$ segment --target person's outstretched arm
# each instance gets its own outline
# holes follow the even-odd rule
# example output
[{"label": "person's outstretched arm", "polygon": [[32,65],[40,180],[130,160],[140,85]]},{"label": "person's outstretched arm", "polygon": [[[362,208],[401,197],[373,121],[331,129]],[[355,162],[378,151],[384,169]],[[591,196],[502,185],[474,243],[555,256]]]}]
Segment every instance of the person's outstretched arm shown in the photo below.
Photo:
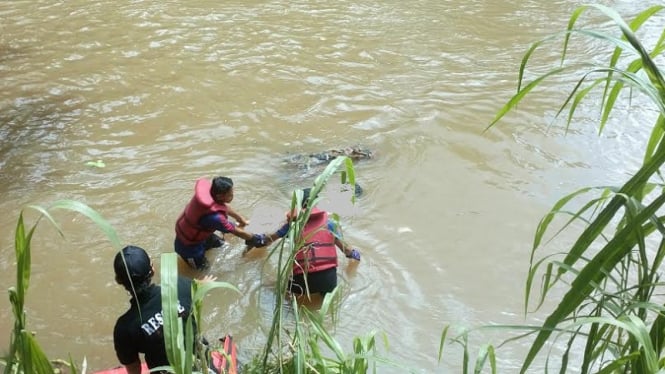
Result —
[{"label": "person's outstretched arm", "polygon": [[247,240],[252,240],[255,234],[253,234],[245,230],[241,227],[239,226],[235,226],[234,228],[230,233],[240,238]]},{"label": "person's outstretched arm", "polygon": [[334,240],[335,244],[344,254],[348,258],[360,261],[360,252],[356,249],[352,248],[343,238],[340,226],[335,221],[328,219],[328,229],[334,236]]},{"label": "person's outstretched arm", "polygon": [[271,243],[287,235],[288,232],[290,227],[290,222],[286,221],[276,232],[270,234],[266,234],[266,236],[269,241],[269,243]]},{"label": "person's outstretched arm", "polygon": [[239,226],[242,227],[249,225],[249,221],[243,216],[236,212],[231,206],[227,205],[227,214],[233,218],[237,221]]},{"label": "person's outstretched arm", "polygon": [[257,234],[253,235],[251,239],[246,240],[245,243],[247,246],[245,250],[245,253],[256,247],[262,247],[266,246],[279,239],[284,237],[288,233],[289,227],[289,223],[287,220],[276,232],[268,234]]},{"label": "person's outstretched arm", "polygon": [[353,259],[359,261],[360,261],[360,252],[356,249],[352,248],[347,242],[340,238],[339,239],[336,235],[335,240],[335,244],[344,254],[347,258]]},{"label": "person's outstretched arm", "polygon": [[213,213],[205,216],[201,218],[200,223],[201,226],[225,233],[230,233],[236,236],[246,240],[251,240],[255,235],[249,232],[248,232],[241,227],[237,226],[232,223],[223,215],[219,213]]}]

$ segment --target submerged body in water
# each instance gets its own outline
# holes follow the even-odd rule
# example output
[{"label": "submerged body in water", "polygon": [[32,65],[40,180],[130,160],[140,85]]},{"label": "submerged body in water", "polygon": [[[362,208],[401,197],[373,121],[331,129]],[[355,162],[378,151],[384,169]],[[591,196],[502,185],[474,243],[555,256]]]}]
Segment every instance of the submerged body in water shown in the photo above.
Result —
[{"label": "submerged body in water", "polygon": [[[349,157],[354,163],[360,160],[366,160],[374,157],[373,153],[368,149],[358,145],[346,147],[330,149],[322,152],[314,153],[304,153],[291,155],[286,158],[285,163],[296,168],[298,176],[305,178],[319,174],[329,163],[338,157],[343,156]],[[363,193],[362,187],[356,181],[355,188],[355,193],[356,197],[360,197]]]},{"label": "submerged body in water", "polygon": [[308,170],[317,166],[326,165],[338,157],[343,156],[349,157],[351,159],[355,162],[359,160],[363,160],[373,158],[373,153],[369,150],[360,146],[350,146],[352,147],[338,148],[317,153],[301,154],[297,154],[287,157],[287,163],[298,166],[300,168]]}]

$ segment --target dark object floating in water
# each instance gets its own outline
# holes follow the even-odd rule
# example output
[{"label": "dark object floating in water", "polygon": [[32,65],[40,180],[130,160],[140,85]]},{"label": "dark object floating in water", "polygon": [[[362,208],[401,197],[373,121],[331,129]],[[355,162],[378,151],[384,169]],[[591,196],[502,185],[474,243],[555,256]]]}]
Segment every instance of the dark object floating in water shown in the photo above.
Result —
[{"label": "dark object floating in water", "polygon": [[364,159],[369,159],[373,157],[372,152],[359,146],[354,146],[338,149],[333,149],[325,151],[325,152],[309,154],[309,157],[318,160],[322,162],[328,163],[336,158],[340,156],[346,156],[350,158],[354,161]]},{"label": "dark object floating in water", "polygon": [[[366,160],[375,157],[372,151],[359,145],[330,149],[322,152],[303,154],[297,154],[288,156],[286,160],[288,164],[294,165],[299,169],[309,171],[318,167],[329,164],[330,162],[338,157],[343,156],[349,157],[354,163],[360,160]],[[357,182],[355,185],[355,196],[360,197],[364,192],[362,187]]]},{"label": "dark object floating in water", "polygon": [[340,156],[344,156],[348,157],[354,161],[363,160],[373,158],[373,153],[369,150],[360,146],[353,146],[349,147],[332,149],[317,153],[301,154],[292,155],[287,158],[287,161],[300,167],[308,169],[314,166],[326,164],[330,163],[331,161]]}]

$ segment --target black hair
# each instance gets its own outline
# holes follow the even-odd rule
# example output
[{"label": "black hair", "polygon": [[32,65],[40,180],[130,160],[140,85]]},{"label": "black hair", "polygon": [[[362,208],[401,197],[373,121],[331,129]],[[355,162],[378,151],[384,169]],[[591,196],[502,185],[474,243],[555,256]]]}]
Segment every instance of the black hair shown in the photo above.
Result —
[{"label": "black hair", "polygon": [[116,254],[114,261],[114,269],[117,282],[122,285],[127,290],[133,293],[135,291],[137,295],[140,294],[150,286],[152,277],[154,274],[152,267],[152,263],[149,256],[145,250],[137,246],[129,245]]},{"label": "black hair", "polygon": [[231,178],[222,176],[218,176],[213,179],[210,191],[211,196],[215,196],[219,194],[223,194],[229,191],[233,186],[233,182]]}]

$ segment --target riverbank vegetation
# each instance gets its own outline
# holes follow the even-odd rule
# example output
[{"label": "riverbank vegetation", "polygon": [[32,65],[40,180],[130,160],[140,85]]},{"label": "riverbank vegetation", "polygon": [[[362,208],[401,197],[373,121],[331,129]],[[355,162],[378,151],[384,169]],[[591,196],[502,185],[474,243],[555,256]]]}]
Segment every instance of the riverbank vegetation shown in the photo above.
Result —
[{"label": "riverbank vegetation", "polygon": [[[584,373],[653,373],[665,371],[665,322],[662,275],[662,263],[665,256],[665,229],[662,209],[665,199],[661,169],[665,160],[665,79],[656,62],[665,50],[665,30],[663,26],[652,47],[647,48],[636,35],[644,25],[662,12],[663,6],[649,7],[627,22],[613,9],[600,5],[578,7],[572,14],[566,30],[535,43],[527,51],[520,66],[517,92],[500,110],[490,125],[494,126],[526,97],[534,93],[549,80],[565,73],[578,72],[580,77],[557,112],[557,118],[565,114],[566,130],[574,125],[576,111],[585,103],[600,103],[599,133],[603,132],[615,105],[624,100],[639,101],[641,106],[650,105],[657,114],[655,122],[640,124],[651,131],[640,166],[623,185],[584,187],[561,198],[538,224],[533,243],[526,283],[525,310],[534,302],[538,310],[556,289],[558,302],[540,326],[493,326],[504,331],[527,330],[518,339],[533,338],[520,370],[522,374],[533,367],[537,357],[544,355],[545,368],[539,367],[538,372],[575,370]],[[560,64],[529,81],[525,79],[536,52],[558,40],[563,42]],[[582,63],[568,63],[568,52],[573,39],[590,44],[600,42],[608,47],[608,60],[596,62],[597,56],[587,56]],[[563,253],[548,252],[565,231],[575,232],[580,226],[583,230]],[[480,348],[475,364],[476,371],[488,364],[495,373],[495,347]],[[610,21],[614,29],[580,25],[584,16],[592,12]],[[466,343],[470,331],[452,339],[463,345],[466,353],[469,348]],[[465,355],[465,367],[470,359]]]},{"label": "riverbank vegetation", "polygon": [[[528,351],[519,372],[576,371],[583,373],[648,373],[665,372],[665,309],[661,269],[665,253],[665,220],[662,209],[665,199],[661,169],[665,160],[665,79],[657,64],[665,49],[665,27],[649,49],[636,36],[646,23],[662,13],[663,6],[650,7],[626,22],[616,11],[601,5],[579,7],[573,12],[566,30],[535,43],[527,51],[520,66],[517,92],[498,112],[488,130],[548,80],[568,71],[580,72],[580,78],[558,109],[557,116],[565,116],[566,128],[574,125],[575,113],[583,105],[598,101],[600,106],[599,133],[604,130],[616,104],[637,96],[651,105],[657,114],[655,122],[642,124],[651,130],[640,167],[621,185],[584,187],[561,198],[537,225],[527,272],[524,313],[535,303],[536,309],[544,307],[549,297],[559,299],[540,326],[483,326],[452,337],[451,326],[444,327],[439,348],[439,361],[450,345],[463,346],[462,372],[497,371],[496,360],[502,345],[530,338]],[[378,354],[380,332],[370,332],[353,340],[350,352],[328,332],[334,325],[338,294],[329,295],[318,310],[303,308],[284,297],[299,235],[310,212],[308,207],[292,225],[287,238],[271,248],[270,258],[278,264],[274,317],[263,352],[244,366],[245,373],[364,373],[377,370],[377,364],[396,365]],[[21,214],[16,227],[15,250],[17,265],[17,282],[9,291],[15,322],[8,355],[1,363],[5,373],[51,373],[57,370],[29,331],[24,309],[30,277],[31,239],[39,220],[27,231]],[[165,330],[174,373],[191,373],[197,350],[183,353],[178,347],[192,345],[184,341],[183,327],[175,316],[166,313]],[[54,209],[70,209],[89,217],[104,231],[115,248],[120,249],[121,244],[112,228],[97,212],[79,202],[63,201],[48,208],[32,207],[57,227],[50,213]],[[581,63],[567,64],[570,43],[574,39],[588,39],[608,45],[608,60],[599,63],[590,58]],[[550,48],[555,40],[563,41],[561,64],[527,81],[531,59],[543,48]],[[351,160],[342,157],[333,161],[315,181],[309,207],[314,206],[319,192],[338,168],[344,166],[343,182],[353,184],[355,179]],[[164,309],[175,308],[175,254],[169,253],[162,258]],[[497,345],[483,345],[472,359],[469,335],[488,328],[496,328],[508,335],[518,334]],[[583,230],[563,253],[551,253],[547,250],[565,231],[581,225]],[[615,30],[580,25],[589,11],[601,14],[615,26]],[[203,296],[214,288],[227,285],[218,284],[194,291],[195,307],[200,309]],[[81,365],[69,359],[68,371],[80,373]],[[291,208],[299,207],[302,195],[294,191]],[[197,359],[205,363],[204,355]]]}]

